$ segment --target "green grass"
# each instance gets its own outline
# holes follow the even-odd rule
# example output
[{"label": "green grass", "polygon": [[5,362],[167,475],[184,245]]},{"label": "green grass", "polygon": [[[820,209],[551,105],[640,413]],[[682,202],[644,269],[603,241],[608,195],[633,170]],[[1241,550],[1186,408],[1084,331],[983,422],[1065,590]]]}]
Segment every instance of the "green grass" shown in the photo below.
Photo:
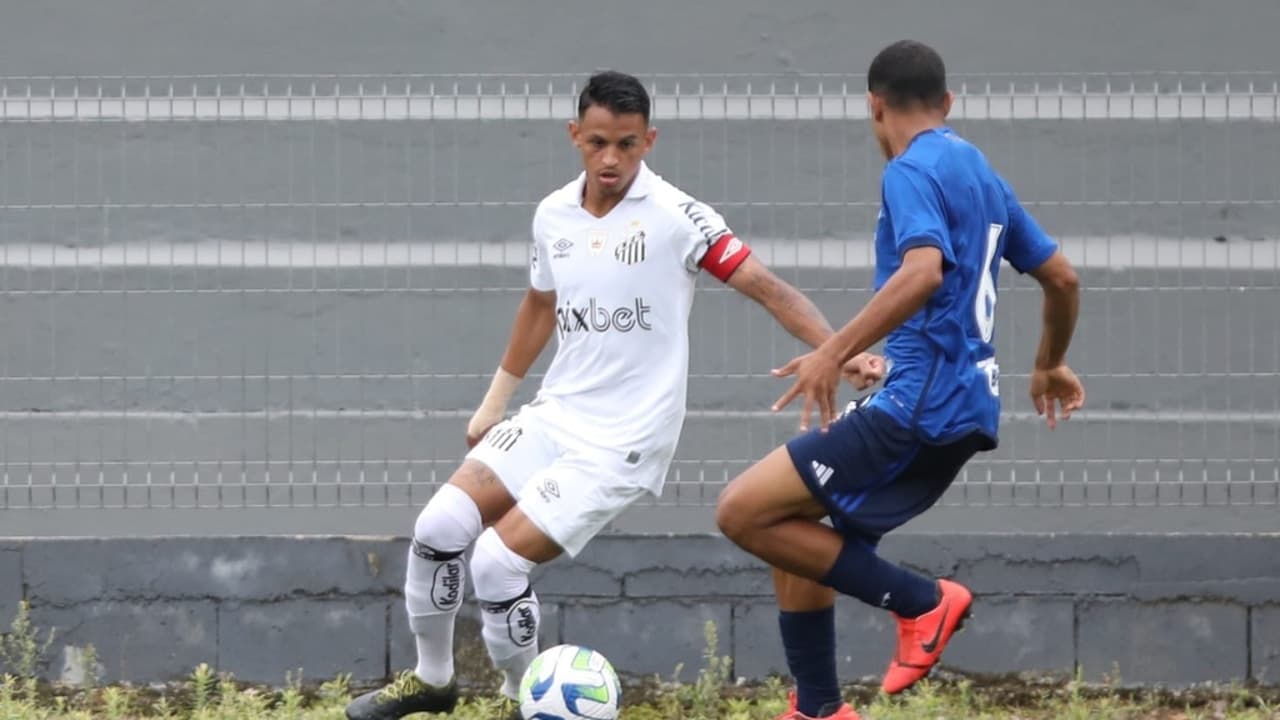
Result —
[{"label": "green grass", "polygon": [[[52,635],[32,626],[25,604],[7,633],[0,637],[0,661],[23,675],[0,676],[0,720],[343,720],[343,708],[354,692],[346,676],[317,685],[304,685],[300,675],[287,674],[281,687],[246,686],[201,664],[185,681],[160,688],[100,687],[90,671],[79,687],[51,686],[33,681],[42,666]],[[850,686],[845,694],[869,720],[1280,720],[1280,691],[1265,693],[1243,688],[1209,688],[1183,693],[1125,691],[1106,686],[1090,686],[1080,682],[1034,683],[1015,681],[981,683],[960,679],[943,682],[923,682],[903,697],[890,699],[865,686]],[[786,687],[777,679],[748,688],[731,682],[729,658],[718,655],[716,628],[708,623],[702,667],[691,682],[680,682],[682,668],[677,667],[671,680],[655,679],[627,690],[621,720],[771,720],[786,708]],[[495,720],[502,717],[498,698],[481,694],[467,698],[450,717],[456,720]],[[95,667],[92,648],[86,648],[84,657],[90,670]]]},{"label": "green grass", "polygon": [[[1280,707],[1244,690],[1205,691],[1180,699],[1170,694],[1136,695],[1071,684],[1014,689],[1007,685],[980,687],[966,681],[939,683],[924,682],[904,698],[890,699],[880,695],[856,704],[866,720],[1201,720],[1280,720]],[[315,689],[287,683],[283,688],[243,687],[202,667],[186,683],[158,691],[115,686],[75,690],[41,687],[34,700],[28,696],[27,683],[11,676],[0,681],[0,720],[140,720],[144,718],[167,718],[171,720],[343,720],[342,709],[351,692],[341,677]],[[768,720],[782,712],[785,706],[785,688],[776,681],[752,688],[723,688],[713,696],[708,687],[668,683],[646,695],[644,703],[625,705],[621,720]],[[457,720],[493,720],[499,717],[499,702],[493,697],[468,698],[451,717]],[[871,692],[866,688],[850,688],[849,697],[861,698]]]}]

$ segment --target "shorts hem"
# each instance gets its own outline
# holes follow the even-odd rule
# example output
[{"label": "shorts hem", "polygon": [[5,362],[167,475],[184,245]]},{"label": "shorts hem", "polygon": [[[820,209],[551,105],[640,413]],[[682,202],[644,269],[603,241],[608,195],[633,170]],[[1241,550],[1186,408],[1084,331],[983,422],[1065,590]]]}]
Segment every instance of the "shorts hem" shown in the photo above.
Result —
[{"label": "shorts hem", "polygon": [[530,512],[528,507],[521,507],[517,504],[521,511],[538,530],[546,537],[556,544],[564,554],[572,559],[577,557],[585,547],[587,543],[583,543],[582,547],[574,548],[569,547],[563,539],[556,536],[549,528],[545,520]]},{"label": "shorts hem", "polygon": [[964,426],[939,438],[920,437],[921,443],[932,446],[942,446],[951,445],[963,441],[972,436],[977,436],[983,439],[979,451],[990,451],[998,448],[998,438],[976,424]]}]

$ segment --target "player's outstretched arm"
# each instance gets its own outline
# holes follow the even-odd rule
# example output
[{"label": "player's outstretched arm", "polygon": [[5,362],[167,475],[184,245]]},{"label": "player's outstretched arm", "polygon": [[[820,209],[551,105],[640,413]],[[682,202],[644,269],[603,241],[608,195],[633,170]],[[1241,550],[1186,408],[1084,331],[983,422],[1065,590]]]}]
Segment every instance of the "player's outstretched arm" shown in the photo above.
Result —
[{"label": "player's outstretched arm", "polygon": [[791,334],[812,347],[817,347],[832,335],[832,328],[821,312],[810,299],[793,286],[779,278],[754,256],[748,256],[726,281],[728,285],[760,304]]},{"label": "player's outstretched arm", "polygon": [[780,410],[798,396],[804,396],[801,423],[801,429],[807,429],[811,411],[817,408],[821,419],[821,427],[825,429],[835,417],[835,394],[841,366],[883,338],[922,309],[943,281],[943,255],[939,249],[931,245],[921,245],[907,251],[899,268],[851,321],[812,352],[794,359],[773,373],[778,377],[795,377],[795,384],[772,406],[775,411]]},{"label": "player's outstretched arm", "polygon": [[[1038,413],[1045,416],[1050,429],[1056,427],[1057,416],[1067,420],[1073,412],[1084,405],[1085,391],[1082,384],[1065,362],[1065,356],[1073,335],[1078,315],[1079,299],[1079,281],[1076,273],[1065,256],[1059,251],[1029,273],[1040,283],[1044,298],[1042,314],[1043,327],[1030,384],[1030,393]],[[1061,407],[1055,409],[1055,402]]]},{"label": "player's outstretched arm", "polygon": [[841,362],[846,361],[882,339],[922,309],[943,281],[943,255],[939,249],[929,244],[909,249],[903,256],[902,264],[860,312],[824,344],[824,348]]},{"label": "player's outstretched arm", "polygon": [[468,446],[475,446],[488,430],[505,417],[507,406],[518,385],[546,346],[555,327],[555,311],[556,295],[554,291],[541,291],[530,287],[517,310],[507,347],[488,391],[468,424],[466,436]]},{"label": "player's outstretched arm", "polygon": [[[792,335],[815,348],[831,336],[832,330],[826,318],[809,298],[793,286],[778,277],[754,257],[749,257],[732,273],[727,282],[733,288],[760,304]],[[873,385],[883,377],[886,365],[882,357],[869,353],[861,353],[845,363],[843,375],[857,390],[864,390]]]}]

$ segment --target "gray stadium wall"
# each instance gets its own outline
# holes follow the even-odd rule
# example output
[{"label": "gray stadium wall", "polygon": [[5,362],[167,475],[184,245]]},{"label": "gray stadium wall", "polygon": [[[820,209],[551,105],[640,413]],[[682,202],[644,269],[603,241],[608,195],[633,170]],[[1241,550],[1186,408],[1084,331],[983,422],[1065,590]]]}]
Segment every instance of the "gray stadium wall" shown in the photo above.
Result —
[{"label": "gray stadium wall", "polygon": [[[910,35],[938,45],[954,72],[1246,71],[1278,67],[1275,0],[1157,3],[903,0],[895,3],[813,2],[607,3],[611,28],[624,23],[629,33],[583,32],[572,24],[540,22],[537,8],[485,0],[457,6],[377,0],[360,4],[280,0],[267,12],[249,0],[208,3],[108,0],[76,6],[74,24],[59,3],[14,4],[0,28],[0,63],[11,76],[464,73],[586,72],[605,65],[642,73],[858,73],[888,39]],[[159,681],[183,675],[202,661],[247,680],[280,683],[299,666],[311,681],[346,672],[366,683],[410,662],[412,649],[400,598],[406,540],[380,537],[251,537],[257,528],[316,533],[322,518],[273,507],[206,524],[243,537],[0,540],[0,625],[27,599],[39,625],[59,628],[47,674],[74,680],[85,644],[95,645],[105,680]],[[928,572],[952,574],[979,593],[974,621],[945,657],[947,667],[968,672],[1117,673],[1125,683],[1178,685],[1247,680],[1280,686],[1280,567],[1271,484],[1239,484],[1257,497],[1260,533],[1222,533],[1221,516],[1193,506],[1155,532],[1114,533],[1116,514],[1086,530],[1076,511],[1045,510],[1060,517],[1028,531],[1025,508],[988,517],[991,532],[906,534],[885,540],[885,553]],[[680,662],[688,681],[701,663],[704,621],[714,621],[737,675],[754,678],[782,669],[768,574],[714,534],[602,536],[576,562],[558,561],[539,572],[545,641],[596,644],[627,674],[670,674]],[[1215,206],[1226,188],[1272,198],[1274,136],[1178,123],[1102,125],[1092,142],[1068,122],[1051,134],[973,127],[1023,190],[1054,201],[1113,167],[1117,197],[1135,198],[1133,187],[1176,193],[1176,206],[1045,209],[1053,232],[1089,236],[1145,232],[1193,239],[1275,237],[1275,206]],[[1112,409],[1186,407],[1207,412],[1271,406],[1275,383],[1246,353],[1275,346],[1277,328],[1263,319],[1275,294],[1205,292],[1254,282],[1274,288],[1273,271],[1187,272],[1190,299],[1170,310],[1163,294],[1146,292],[1184,270],[1086,270],[1088,283],[1109,289],[1086,300],[1081,346],[1109,348],[1078,359],[1094,366],[1091,394]],[[57,347],[77,380],[102,347],[122,361],[147,359],[149,376],[185,374],[182,337],[221,338],[231,316],[242,348],[275,337],[273,369],[316,363],[311,331],[369,327],[362,320],[386,313],[388,289],[323,307],[323,319],[291,325],[290,310],[317,312],[314,298],[272,300],[255,315],[157,295],[120,293],[133,303],[127,316],[92,293],[59,295],[57,341],[44,342],[50,307],[16,291],[4,319],[8,337],[27,338],[26,355],[6,359],[6,371],[30,379],[55,366],[42,349]],[[140,412],[203,407],[241,413],[242,383],[190,388],[168,398],[88,377],[91,393],[57,395],[33,381],[24,396],[5,387],[4,408],[37,408],[5,448],[9,466],[125,458],[144,467],[173,461],[176,453],[242,461],[273,428],[213,417],[134,431]],[[68,158],[66,132],[86,158],[111,158],[127,149],[143,158],[105,188],[148,202],[187,195],[179,178],[146,158],[181,157],[205,199],[231,203],[291,196],[284,130],[270,164],[239,125],[149,128],[132,136],[69,124],[16,135],[7,147],[47,160],[48,172],[14,160],[0,170],[9,191],[49,191],[49,202],[91,202],[83,180],[102,176]],[[1053,457],[1114,463],[1119,476],[1155,481],[1096,485],[1123,504],[1159,490],[1188,503],[1237,501],[1209,492],[1232,487],[1206,475],[1200,497],[1132,460],[1134,447],[1150,458],[1275,458],[1272,427],[1233,419],[1234,433],[1129,428],[1084,414],[1053,445]],[[90,498],[72,521],[19,506],[0,515],[0,534],[61,532],[129,534],[163,522],[188,534],[192,523],[156,509],[101,511]],[[841,674],[845,680],[881,673],[893,640],[887,615],[841,601]],[[393,407],[470,408],[485,379],[429,385],[426,403],[401,387],[358,386],[359,397]],[[124,239],[235,237],[235,225],[191,226],[201,212],[157,224],[144,208],[111,226]],[[695,327],[716,328],[707,358],[773,359],[772,341],[722,339],[728,305],[723,294],[695,310]],[[703,432],[720,457],[758,457],[744,439],[777,437],[763,422],[734,435],[690,421],[682,447],[696,447]],[[480,142],[507,128],[468,125],[474,177],[497,182],[504,144]],[[456,418],[443,431],[423,422],[402,440],[424,459],[455,456]],[[396,330],[341,336],[354,368],[403,346]],[[331,147],[378,147],[387,130],[340,124],[320,127],[320,160]],[[443,348],[424,365],[434,370],[497,355],[502,329],[464,349]],[[773,399],[775,387],[754,383],[705,389],[708,408]],[[376,508],[343,508],[341,525],[408,528],[413,512]],[[458,638],[466,677],[481,682],[486,664],[471,606]],[[1175,354],[1177,373],[1214,371],[1219,379],[1187,386],[1145,350],[1172,335],[1189,349]],[[791,216],[732,216],[744,236],[805,229]],[[518,288],[518,270],[492,269],[450,278],[457,286]],[[5,217],[4,235],[23,247],[68,240]],[[848,275],[798,269],[787,277],[810,287],[862,287]],[[514,297],[465,299],[467,312],[509,319]],[[696,129],[668,122],[655,166],[669,174],[681,167],[660,155]],[[325,387],[305,408],[354,407],[351,387]],[[560,179],[574,158],[559,150],[523,177]],[[443,294],[428,315],[447,336],[462,317]],[[54,277],[28,270],[8,276],[11,290],[52,288]],[[340,227],[346,239],[382,238],[368,213]],[[243,355],[211,352],[216,377],[239,378]],[[152,279],[90,268],[94,281],[127,288]],[[318,444],[364,434],[344,426],[297,434]],[[343,187],[376,190],[359,162],[347,162]],[[599,0],[572,0],[564,15],[604,17]],[[1007,448],[1036,446],[1025,422],[1009,429]],[[861,295],[826,293],[823,310],[848,309]],[[543,149],[558,127],[533,126],[527,147]],[[450,242],[469,217],[447,217],[440,240]],[[387,188],[404,185],[389,163],[375,166]],[[168,277],[193,286],[209,277],[178,268]],[[697,192],[699,167],[686,165],[677,180]],[[423,315],[420,294],[398,306],[403,317]],[[1161,163],[1182,146],[1190,149],[1178,171]],[[513,207],[507,225],[524,229],[527,209]],[[537,189],[512,186],[493,197],[518,198]],[[256,287],[227,268],[226,287]],[[485,209],[487,233],[504,217],[500,209]],[[1225,383],[1228,371],[1244,367],[1260,371]],[[1196,366],[1201,348],[1229,348]],[[1018,330],[1035,309],[1022,308],[1009,327]],[[91,412],[119,412],[109,426]],[[797,194],[825,179],[807,175]],[[1064,521],[1078,531],[1046,533]]]},{"label": "gray stadium wall", "polygon": [[902,0],[890,3],[813,0],[803,3],[750,0],[624,2],[620,0],[564,0],[550,18],[542,5],[479,0],[464,4],[370,0],[358,4],[333,0],[275,0],[267,11],[256,0],[222,0],[214,5],[196,0],[101,0],[91,3],[9,3],[0,32],[0,66],[11,75],[304,74],[329,73],[526,73],[613,67],[634,72],[679,73],[691,71],[717,73],[863,72],[876,51],[896,38],[913,37],[937,46],[953,72],[1237,71],[1275,68],[1280,52],[1274,41],[1280,8],[1273,0],[1190,0],[1174,4],[1158,2],[982,0]]},{"label": "gray stadium wall", "polygon": [[[58,629],[48,660],[47,676],[68,681],[83,677],[82,647],[93,644],[102,680],[144,683],[176,679],[203,661],[242,680],[281,684],[291,669],[314,683],[345,672],[362,685],[412,663],[413,646],[400,597],[407,541],[388,537],[212,537],[208,538],[0,540],[0,617],[12,617],[25,597],[39,626]],[[940,534],[914,533],[885,540],[886,555],[926,572],[957,577],[977,594],[973,620],[945,656],[944,667],[963,673],[1068,676],[1078,669],[1091,681],[1117,675],[1121,684],[1174,686],[1251,681],[1280,686],[1280,564],[1274,552],[1279,534]],[[542,643],[583,643],[601,649],[625,675],[670,677],[679,663],[688,682],[702,665],[705,623],[716,623],[720,653],[732,657],[734,676],[756,679],[784,671],[769,576],[765,569],[717,535],[602,536],[575,561],[562,559],[540,569],[535,584],[543,603]],[[843,598],[838,606],[840,673],[846,682],[880,673],[893,645],[890,616]],[[460,616],[460,673],[473,686],[491,682],[473,604]]]}]

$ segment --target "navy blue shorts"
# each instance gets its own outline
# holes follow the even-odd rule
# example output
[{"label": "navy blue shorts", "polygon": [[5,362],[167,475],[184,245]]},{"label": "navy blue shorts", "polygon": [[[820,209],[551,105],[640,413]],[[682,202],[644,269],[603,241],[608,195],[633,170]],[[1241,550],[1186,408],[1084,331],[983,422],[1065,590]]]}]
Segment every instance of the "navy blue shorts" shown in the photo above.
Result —
[{"label": "navy blue shorts", "polygon": [[834,528],[846,536],[856,536],[874,545],[886,534],[932,507],[948,488],[968,460],[977,452],[990,446],[987,438],[978,432],[945,445],[928,445],[882,410],[866,405],[865,398],[832,423],[826,433],[813,430],[790,441],[786,445],[794,465],[810,490],[827,510]]}]

